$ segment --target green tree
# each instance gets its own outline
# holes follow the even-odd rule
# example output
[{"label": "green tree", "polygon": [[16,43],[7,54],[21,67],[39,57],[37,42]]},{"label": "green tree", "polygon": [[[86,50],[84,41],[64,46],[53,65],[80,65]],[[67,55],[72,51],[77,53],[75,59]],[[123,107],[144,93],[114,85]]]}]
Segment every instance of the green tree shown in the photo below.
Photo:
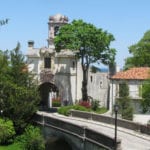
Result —
[{"label": "green tree", "polygon": [[123,83],[119,84],[119,97],[128,97],[129,95],[129,89],[128,84],[124,81]]},{"label": "green tree", "polygon": [[[2,58],[3,58],[1,64],[3,67],[3,72],[0,73],[0,110],[3,110],[3,116],[12,120],[14,124],[16,132],[19,133],[23,131],[23,130],[30,121],[32,116],[36,111],[39,103],[39,96],[38,89],[31,75],[27,70],[27,68],[24,57],[20,51],[20,44],[18,43],[17,47],[11,51],[7,51],[7,55],[5,55],[5,51]],[[3,61],[8,63],[7,64],[3,65]]]},{"label": "green tree", "polygon": [[131,105],[131,100],[129,96],[129,88],[127,83],[125,82],[124,82],[120,84],[119,87],[119,97],[117,101],[119,105],[119,111],[121,114],[123,119],[132,120],[133,118],[133,109]]},{"label": "green tree", "polygon": [[81,64],[83,72],[82,91],[82,100],[86,101],[87,99],[88,101],[87,88],[87,82],[89,65],[94,62],[100,62],[104,64],[109,64],[114,63],[115,55],[115,49],[110,49],[109,46],[110,44],[114,39],[113,35],[101,29],[97,28],[93,25],[88,23],[86,23],[81,20],[73,20],[72,23],[62,26],[59,31],[55,39],[55,47],[57,51],[58,52],[62,50],[63,49],[69,49],[76,52],[77,56],[81,59]]},{"label": "green tree", "polygon": [[143,83],[142,88],[142,98],[141,105],[144,113],[148,112],[149,110],[150,112],[150,79],[149,79]]},{"label": "green tree", "polygon": [[132,67],[146,67],[144,66],[150,67],[150,30],[148,30],[144,35],[140,41],[135,44],[130,46],[129,49],[129,53],[133,55],[132,56],[127,58],[125,62],[125,67],[123,68],[128,69]]},{"label": "green tree", "polygon": [[17,138],[19,139],[18,140],[20,145],[23,150],[45,150],[45,144],[44,139],[40,130],[40,128],[32,126],[31,124],[30,126],[28,126],[25,130],[24,134],[23,134]]}]

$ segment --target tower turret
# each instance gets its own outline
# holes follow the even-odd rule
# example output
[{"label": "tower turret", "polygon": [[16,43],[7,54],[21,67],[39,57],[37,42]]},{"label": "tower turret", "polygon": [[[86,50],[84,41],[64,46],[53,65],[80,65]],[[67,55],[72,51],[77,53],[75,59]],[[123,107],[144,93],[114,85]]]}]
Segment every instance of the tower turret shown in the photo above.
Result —
[{"label": "tower turret", "polygon": [[51,16],[49,17],[48,28],[48,47],[54,49],[55,49],[54,42],[54,37],[58,34],[59,30],[59,28],[63,25],[68,23],[68,17],[65,16],[60,14],[55,14],[57,15]]}]

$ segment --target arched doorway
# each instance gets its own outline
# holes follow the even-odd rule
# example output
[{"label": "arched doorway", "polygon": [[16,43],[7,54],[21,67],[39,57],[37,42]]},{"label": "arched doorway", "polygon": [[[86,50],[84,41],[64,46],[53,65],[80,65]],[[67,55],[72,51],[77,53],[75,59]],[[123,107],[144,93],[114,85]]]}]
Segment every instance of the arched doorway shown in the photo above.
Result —
[{"label": "arched doorway", "polygon": [[46,82],[42,84],[39,86],[40,95],[41,99],[40,106],[41,107],[44,109],[50,108],[52,105],[52,99],[58,97],[59,91],[58,93],[58,88],[53,84],[49,82]]}]

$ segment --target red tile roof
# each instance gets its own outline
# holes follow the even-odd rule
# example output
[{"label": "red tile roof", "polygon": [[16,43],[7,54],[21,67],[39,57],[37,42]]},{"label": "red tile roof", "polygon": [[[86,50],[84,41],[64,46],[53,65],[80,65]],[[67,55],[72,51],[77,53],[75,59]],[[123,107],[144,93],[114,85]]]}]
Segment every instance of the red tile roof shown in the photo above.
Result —
[{"label": "red tile roof", "polygon": [[124,79],[129,80],[133,79],[138,80],[142,80],[150,78],[150,68],[148,67],[140,67],[136,68],[132,68],[128,70],[119,72],[115,74],[115,75],[110,78],[112,79]]}]

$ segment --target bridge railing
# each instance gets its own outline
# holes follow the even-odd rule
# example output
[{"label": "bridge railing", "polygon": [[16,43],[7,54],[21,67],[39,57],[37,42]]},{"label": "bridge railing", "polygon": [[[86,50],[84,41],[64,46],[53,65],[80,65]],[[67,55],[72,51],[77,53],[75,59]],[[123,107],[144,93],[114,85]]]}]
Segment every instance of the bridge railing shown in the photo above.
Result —
[{"label": "bridge railing", "polygon": [[50,125],[54,127],[55,128],[63,130],[62,129],[65,131],[68,131],[75,134],[83,137],[85,132],[84,129],[86,127],[78,125],[68,122],[62,120],[57,118],[56,120],[56,118],[52,118],[48,116],[44,116],[45,125],[49,125],[48,126]]},{"label": "bridge railing", "polygon": [[[68,134],[70,134],[74,136],[76,136],[84,141],[84,144],[87,141],[91,143],[95,144],[106,149],[110,150],[114,149],[115,145],[115,142],[114,137],[109,136],[96,131],[88,128],[87,127],[82,125],[76,124],[62,120],[58,118],[56,118],[49,116],[45,116],[41,114],[36,114],[33,119],[33,121],[40,125],[49,127],[53,128],[57,130],[59,130]],[[117,139],[117,150],[120,150],[121,148],[121,140],[119,139]]]},{"label": "bridge railing", "polygon": [[[95,121],[101,122],[114,125],[115,123],[115,118],[114,118],[107,116],[93,113],[80,111],[72,110],[70,111],[71,115],[71,116],[76,117],[87,119],[89,119]],[[121,119],[117,119],[117,122],[118,126],[129,129],[140,132],[146,134],[150,135],[150,126],[140,124],[130,121]]]}]

